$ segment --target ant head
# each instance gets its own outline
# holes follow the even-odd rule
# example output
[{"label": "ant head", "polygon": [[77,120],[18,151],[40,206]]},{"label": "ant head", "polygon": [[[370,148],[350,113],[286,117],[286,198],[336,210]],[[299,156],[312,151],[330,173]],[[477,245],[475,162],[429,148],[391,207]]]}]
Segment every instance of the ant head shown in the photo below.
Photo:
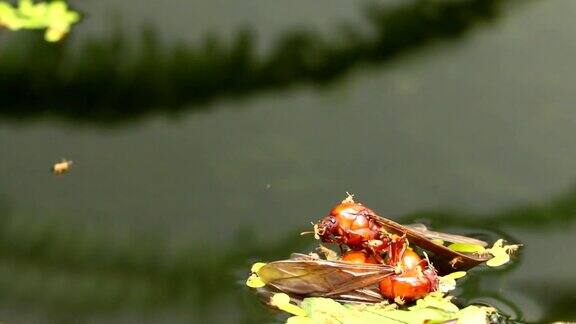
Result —
[{"label": "ant head", "polygon": [[327,239],[331,237],[334,233],[336,230],[338,226],[338,222],[336,218],[332,215],[328,215],[317,223],[314,227],[315,231],[315,235],[322,239]]}]

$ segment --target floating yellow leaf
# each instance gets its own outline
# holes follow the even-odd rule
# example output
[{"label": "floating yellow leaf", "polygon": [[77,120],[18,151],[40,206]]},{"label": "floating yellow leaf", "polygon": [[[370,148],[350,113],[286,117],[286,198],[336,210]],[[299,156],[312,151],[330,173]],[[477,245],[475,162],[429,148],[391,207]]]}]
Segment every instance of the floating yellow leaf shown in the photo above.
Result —
[{"label": "floating yellow leaf", "polygon": [[439,291],[444,292],[444,293],[455,289],[456,287],[456,279],[462,278],[466,275],[466,271],[459,271],[440,277],[439,278]]},{"label": "floating yellow leaf", "polygon": [[454,279],[458,279],[463,277],[467,275],[466,271],[457,271],[441,277],[441,278]]},{"label": "floating yellow leaf", "polygon": [[260,288],[265,286],[265,284],[257,274],[253,274],[251,275],[250,275],[246,282],[246,285],[251,288]]},{"label": "floating yellow leaf", "polygon": [[267,264],[263,262],[256,262],[258,263],[254,263],[251,268],[251,272],[254,273],[256,273],[265,265]]},{"label": "floating yellow leaf", "polygon": [[292,314],[298,316],[306,316],[307,314],[303,309],[295,305],[290,303],[290,298],[287,294],[283,293],[276,293],[271,297],[270,304],[284,311]]},{"label": "floating yellow leaf", "polygon": [[504,241],[502,239],[498,239],[494,244],[492,248],[485,250],[488,252],[494,256],[494,257],[486,262],[486,266],[495,267],[508,263],[510,260],[510,254],[519,249],[519,245],[504,245]]},{"label": "floating yellow leaf", "polygon": [[505,264],[509,262],[510,258],[508,254],[504,252],[505,253],[498,253],[494,254],[493,253],[494,257],[486,262],[486,265],[492,267],[497,267]]},{"label": "floating yellow leaf", "polygon": [[457,324],[466,324],[487,323],[487,312],[485,308],[472,305],[465,308],[460,311],[458,317]]}]

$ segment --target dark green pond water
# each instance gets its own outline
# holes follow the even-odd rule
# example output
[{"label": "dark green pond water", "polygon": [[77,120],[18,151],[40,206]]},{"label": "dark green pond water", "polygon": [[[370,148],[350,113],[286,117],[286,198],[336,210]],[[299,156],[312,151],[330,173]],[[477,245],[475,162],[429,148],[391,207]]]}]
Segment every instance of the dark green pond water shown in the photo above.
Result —
[{"label": "dark green pond water", "polygon": [[[51,74],[50,52],[29,52],[39,40],[28,34],[0,35],[0,53],[13,58],[26,51],[25,59],[0,63],[0,82],[7,91],[0,91],[0,320],[6,323],[39,322],[260,322],[278,319],[242,284],[253,261],[287,258],[291,252],[306,252],[314,247],[313,239],[298,235],[350,192],[375,211],[401,222],[423,221],[435,229],[460,233],[483,233],[525,244],[511,266],[504,269],[476,269],[456,294],[464,302],[487,302],[518,321],[539,322],[576,319],[575,233],[576,229],[576,97],[574,0],[488,1],[476,11],[437,11],[437,16],[460,17],[462,24],[435,34],[422,31],[420,38],[391,27],[389,37],[397,42],[390,55],[379,53],[365,11],[372,2],[328,1],[180,1],[153,2],[113,1],[71,2],[86,15],[65,44],[68,55],[85,63],[85,70],[74,80],[73,68],[60,61],[62,74]],[[160,52],[177,57],[174,43],[209,48],[211,34],[223,44],[236,43],[239,28],[249,27],[253,32],[253,64],[276,56],[279,61],[244,83],[225,83],[237,72],[223,68],[225,78],[211,80],[215,70],[155,69],[153,59],[142,65],[143,75],[105,74],[117,65],[130,64],[131,56],[122,54],[117,64],[108,35],[120,27],[128,43],[138,44],[142,26],[155,31],[159,39],[151,48],[134,50],[135,57]],[[297,29],[306,46],[333,46],[322,57],[306,57],[314,62],[331,62],[328,77],[320,77],[294,64],[298,39],[281,50],[276,44]],[[180,86],[171,76],[185,77],[190,73],[204,90],[200,93],[179,89],[175,95],[152,91],[163,76]],[[390,1],[388,11],[397,14],[380,21],[384,25],[398,20],[414,27],[413,13],[403,1]],[[56,178],[48,170],[61,157],[75,162],[70,173]],[[352,46],[340,28],[345,22],[366,37],[366,42]],[[208,50],[197,58],[207,60],[218,52]]]}]

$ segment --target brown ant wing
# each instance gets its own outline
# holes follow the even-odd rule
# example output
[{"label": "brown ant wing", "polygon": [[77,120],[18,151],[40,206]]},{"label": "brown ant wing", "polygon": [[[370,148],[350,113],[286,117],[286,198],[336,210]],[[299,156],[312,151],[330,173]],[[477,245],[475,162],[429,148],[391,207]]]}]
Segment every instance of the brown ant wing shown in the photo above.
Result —
[{"label": "brown ant wing", "polygon": [[319,259],[319,257],[313,256],[309,254],[297,253],[292,253],[290,257],[290,260],[310,260]]},{"label": "brown ant wing", "polygon": [[276,261],[267,264],[258,270],[258,275],[266,285],[290,295],[329,297],[337,299],[366,302],[377,302],[382,300],[382,296],[377,296],[372,288],[384,278],[394,273],[394,268],[386,265],[372,264],[356,264],[339,261],[331,261],[312,258],[302,258],[302,254],[296,259]]},{"label": "brown ant wing", "polygon": [[488,245],[487,242],[473,238],[459,235],[446,233],[442,232],[432,231],[427,228],[424,224],[416,223],[418,224],[409,224],[404,226],[418,232],[423,235],[432,240],[436,239],[453,243],[459,243],[479,245],[485,247]]},{"label": "brown ant wing", "polygon": [[433,253],[432,260],[435,267],[443,273],[458,271],[465,271],[478,265],[490,259],[489,255],[474,254],[462,253],[454,251],[441,244],[437,244],[418,228],[416,230],[375,214],[369,216],[379,225],[388,232],[400,235],[405,235],[409,242],[426,250]]},{"label": "brown ant wing", "polygon": [[[380,293],[378,288],[375,284],[374,287],[358,289],[338,296],[331,296],[332,299],[342,303],[381,303],[384,299]],[[270,286],[264,286],[256,289],[256,292],[261,301],[269,305],[269,303],[274,294],[284,292]],[[299,303],[308,296],[303,295],[289,294],[292,302]]]},{"label": "brown ant wing", "polygon": [[[357,289],[353,291],[346,293],[340,295],[335,298],[338,301],[348,303],[378,303],[383,301],[384,299],[379,290],[378,286],[374,285],[373,287],[367,288]],[[333,298],[335,296],[330,296]]]}]

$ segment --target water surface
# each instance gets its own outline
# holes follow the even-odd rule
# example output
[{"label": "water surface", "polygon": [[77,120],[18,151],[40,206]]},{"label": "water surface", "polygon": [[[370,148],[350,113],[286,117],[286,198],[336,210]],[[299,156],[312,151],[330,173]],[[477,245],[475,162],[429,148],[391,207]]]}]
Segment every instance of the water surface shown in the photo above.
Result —
[{"label": "water surface", "polygon": [[[270,319],[269,314],[241,284],[252,261],[284,258],[291,252],[313,248],[312,240],[297,235],[350,192],[377,212],[401,221],[423,220],[436,229],[488,233],[525,244],[514,265],[506,270],[477,270],[461,291],[464,301],[487,302],[520,319],[532,322],[576,319],[572,305],[576,300],[573,245],[576,169],[574,94],[575,77],[570,68],[576,53],[572,32],[576,25],[570,13],[576,6],[572,1],[535,1],[504,7],[497,18],[456,39],[445,40],[382,62],[359,65],[323,87],[302,82],[286,88],[258,90],[242,97],[222,96],[203,104],[190,103],[173,116],[159,104],[152,114],[116,122],[78,121],[52,114],[0,119],[0,212],[4,215],[0,291],[2,306],[0,315],[5,321],[84,320],[91,322],[187,322],[191,320],[244,321]],[[273,5],[258,0],[243,4],[175,1],[161,5],[139,6],[133,1],[76,4],[88,14],[73,38],[78,42],[106,32],[101,23],[107,9],[118,13],[132,29],[150,22],[166,42],[194,42],[210,31],[227,36],[242,25],[258,30],[262,55],[284,31],[298,27],[330,35],[331,27],[343,20],[362,25],[361,4],[289,2]],[[47,169],[63,156],[76,162],[70,173],[56,178]]]}]

